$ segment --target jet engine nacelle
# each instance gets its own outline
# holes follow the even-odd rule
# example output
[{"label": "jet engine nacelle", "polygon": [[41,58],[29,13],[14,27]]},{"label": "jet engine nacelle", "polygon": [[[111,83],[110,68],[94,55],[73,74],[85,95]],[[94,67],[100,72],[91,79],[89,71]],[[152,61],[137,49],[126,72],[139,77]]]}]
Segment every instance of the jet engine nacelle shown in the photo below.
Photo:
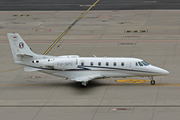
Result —
[{"label": "jet engine nacelle", "polygon": [[54,59],[40,59],[38,60],[34,60],[32,61],[33,65],[36,64],[36,66],[40,67],[41,68],[45,68],[54,69]]}]

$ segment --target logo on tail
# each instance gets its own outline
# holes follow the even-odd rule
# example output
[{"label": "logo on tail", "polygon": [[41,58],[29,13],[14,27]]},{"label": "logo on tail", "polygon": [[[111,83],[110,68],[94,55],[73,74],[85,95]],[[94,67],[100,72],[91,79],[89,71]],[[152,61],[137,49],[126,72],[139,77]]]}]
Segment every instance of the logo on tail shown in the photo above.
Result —
[{"label": "logo on tail", "polygon": [[24,48],[24,43],[22,42],[19,43],[19,48],[22,49]]}]

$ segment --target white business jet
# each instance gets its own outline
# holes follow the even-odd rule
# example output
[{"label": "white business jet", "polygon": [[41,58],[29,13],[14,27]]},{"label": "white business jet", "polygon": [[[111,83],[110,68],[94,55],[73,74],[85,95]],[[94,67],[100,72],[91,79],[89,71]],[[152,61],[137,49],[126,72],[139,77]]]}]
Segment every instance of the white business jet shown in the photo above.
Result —
[{"label": "white business jet", "polygon": [[77,55],[56,56],[42,55],[41,55],[33,53],[18,33],[7,33],[10,45],[14,60],[15,63],[19,64],[24,66],[24,70],[27,71],[38,71],[49,74],[62,77],[76,81],[81,83],[81,86],[87,86],[88,82],[89,81],[98,78],[120,77],[149,77],[151,85],[155,85],[155,80],[153,80],[153,76],[164,76],[169,74],[169,72],[168,71],[158,67],[151,65],[144,61],[140,59],[134,58],[110,57],[80,57]]}]

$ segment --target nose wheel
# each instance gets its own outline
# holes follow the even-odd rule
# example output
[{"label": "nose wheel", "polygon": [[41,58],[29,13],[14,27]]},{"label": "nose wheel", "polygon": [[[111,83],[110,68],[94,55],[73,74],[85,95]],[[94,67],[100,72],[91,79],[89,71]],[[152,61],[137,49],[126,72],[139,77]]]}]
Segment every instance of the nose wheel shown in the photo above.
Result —
[{"label": "nose wheel", "polygon": [[150,83],[151,85],[155,85],[155,80],[151,80]]},{"label": "nose wheel", "polygon": [[153,76],[149,76],[150,81],[151,79],[150,83],[151,85],[155,85],[156,81],[155,83],[155,80],[153,80]]}]

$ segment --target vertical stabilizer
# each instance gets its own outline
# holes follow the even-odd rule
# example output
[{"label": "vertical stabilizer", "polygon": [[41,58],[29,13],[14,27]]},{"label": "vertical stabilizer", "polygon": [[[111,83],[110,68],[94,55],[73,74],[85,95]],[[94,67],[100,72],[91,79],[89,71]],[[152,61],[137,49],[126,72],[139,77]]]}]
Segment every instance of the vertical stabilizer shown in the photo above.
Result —
[{"label": "vertical stabilizer", "polygon": [[8,38],[11,49],[15,63],[17,63],[23,61],[22,57],[33,57],[34,55],[34,54],[28,46],[21,37],[18,33],[7,33]]}]

